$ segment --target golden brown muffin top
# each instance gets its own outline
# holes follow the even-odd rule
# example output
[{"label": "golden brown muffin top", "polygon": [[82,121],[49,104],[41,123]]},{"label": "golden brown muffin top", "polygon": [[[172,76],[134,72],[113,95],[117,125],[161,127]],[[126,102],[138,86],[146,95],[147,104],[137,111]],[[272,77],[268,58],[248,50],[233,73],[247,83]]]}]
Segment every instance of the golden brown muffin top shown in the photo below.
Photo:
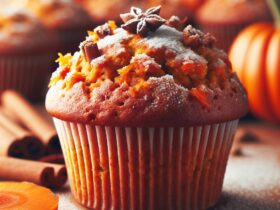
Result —
[{"label": "golden brown muffin top", "polygon": [[271,19],[270,13],[268,9],[266,4],[266,0],[208,0],[201,6],[197,13],[197,19],[206,23],[218,23],[222,24],[241,23],[249,23],[253,21],[266,21]]},{"label": "golden brown muffin top", "polygon": [[89,26],[92,22],[89,16],[85,10],[78,4],[71,0],[26,0],[26,6],[38,16],[48,28],[53,29],[57,29],[73,27],[80,28],[85,26]]},{"label": "golden brown muffin top", "polygon": [[[158,15],[160,7],[156,7],[144,12],[136,8],[132,8],[131,13],[120,15],[125,23],[119,28],[111,21],[89,32],[89,35],[81,45],[80,50],[73,55],[61,55],[58,59],[59,67],[52,77],[46,103],[48,111],[54,116],[62,119],[96,124],[123,125],[167,125],[171,123],[180,125],[185,124],[198,124],[235,119],[247,112],[247,102],[246,93],[232,70],[227,55],[214,47],[215,39],[209,34],[205,34],[189,25],[185,29],[178,18],[173,17],[166,21]],[[182,31],[176,30],[184,28]],[[224,109],[229,109],[229,113]]]},{"label": "golden brown muffin top", "polygon": [[44,26],[31,14],[22,9],[18,8],[7,7],[9,8],[2,8],[0,14],[0,53],[3,55],[11,55],[26,53],[48,52],[51,50],[55,49],[57,42],[53,34],[48,33]]}]

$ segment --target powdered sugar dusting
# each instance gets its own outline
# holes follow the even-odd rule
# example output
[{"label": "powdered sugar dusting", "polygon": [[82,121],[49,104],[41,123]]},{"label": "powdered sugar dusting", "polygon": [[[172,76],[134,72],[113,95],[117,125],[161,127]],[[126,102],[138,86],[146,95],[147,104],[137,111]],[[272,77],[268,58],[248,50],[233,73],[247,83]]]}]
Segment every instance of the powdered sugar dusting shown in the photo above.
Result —
[{"label": "powdered sugar dusting", "polygon": [[96,58],[91,61],[91,65],[96,65],[104,63],[106,60],[106,59],[105,55],[101,55],[103,56],[100,56]]},{"label": "powdered sugar dusting", "polygon": [[[186,95],[187,98],[188,89],[184,87],[179,84],[175,83],[174,78],[172,75],[165,75],[163,76],[158,78],[154,77],[150,77],[148,80],[148,83],[152,84],[156,84],[157,88],[157,92],[161,94],[156,94],[155,96],[158,101],[160,101],[164,98],[165,99],[169,102],[169,105],[178,105],[183,104],[183,101]],[[184,94],[180,94],[180,92],[184,92]]]},{"label": "powdered sugar dusting", "polygon": [[146,44],[150,47],[157,49],[164,48],[169,49],[176,53],[177,54],[176,59],[185,60],[197,60],[201,62],[202,63],[207,63],[206,59],[199,55],[189,48],[187,48],[183,45],[182,40],[183,36],[181,32],[171,27],[164,25],[157,30],[157,31],[152,33],[141,41],[142,43]]},{"label": "powdered sugar dusting", "polygon": [[[164,46],[168,47],[178,52],[182,51],[186,48],[181,44],[183,43],[180,41],[182,38],[182,32],[176,30],[176,29],[163,25],[155,32],[151,33],[147,37],[143,39],[143,42],[147,43],[150,46],[156,48],[160,48]],[[181,43],[177,43],[180,42],[181,42]]]},{"label": "powdered sugar dusting", "polygon": [[157,63],[156,62],[154,58],[152,58],[145,54],[139,54],[135,55],[132,59],[132,63],[135,59],[136,60],[140,59],[143,63],[144,66],[155,65],[159,68],[162,68],[160,67],[162,66]]},{"label": "powdered sugar dusting", "polygon": [[174,84],[176,87],[177,88],[183,91],[189,90],[188,89],[179,84],[175,83],[174,78],[172,75],[165,75],[163,76],[158,78],[154,77],[150,77],[148,81],[157,81],[160,85],[161,90],[167,89],[168,90],[172,89],[171,87],[170,89],[170,84]]},{"label": "powdered sugar dusting", "polygon": [[111,45],[118,45],[122,43],[127,40],[128,40],[133,37],[133,34],[130,34],[124,30],[120,28],[114,31],[116,33],[113,35],[107,36],[103,39],[99,40],[97,43],[99,49],[106,48]]}]

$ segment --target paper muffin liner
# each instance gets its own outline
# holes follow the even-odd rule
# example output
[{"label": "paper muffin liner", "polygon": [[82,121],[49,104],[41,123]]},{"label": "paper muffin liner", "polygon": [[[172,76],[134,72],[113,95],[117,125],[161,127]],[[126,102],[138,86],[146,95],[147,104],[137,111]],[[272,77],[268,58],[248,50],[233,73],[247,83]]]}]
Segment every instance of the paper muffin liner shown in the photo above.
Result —
[{"label": "paper muffin liner", "polygon": [[38,101],[43,100],[47,90],[47,81],[49,81],[51,74],[51,68],[54,57],[48,53],[44,55],[29,55],[7,56],[0,56],[0,91],[7,89],[13,89],[18,91],[30,100],[34,101]]},{"label": "paper muffin liner", "polygon": [[140,209],[199,210],[206,209],[214,205],[220,196],[227,162],[238,120],[217,124],[189,127],[144,128],[97,126],[62,121],[54,117],[54,122],[60,139],[70,181],[70,186],[76,200],[83,205],[92,209],[116,209],[129,210]]},{"label": "paper muffin liner", "polygon": [[218,48],[222,48],[223,50],[228,51],[238,33],[248,25],[249,25],[249,23],[245,24],[214,24],[200,23],[199,26],[202,30],[202,31],[211,33],[217,40],[216,45]]}]

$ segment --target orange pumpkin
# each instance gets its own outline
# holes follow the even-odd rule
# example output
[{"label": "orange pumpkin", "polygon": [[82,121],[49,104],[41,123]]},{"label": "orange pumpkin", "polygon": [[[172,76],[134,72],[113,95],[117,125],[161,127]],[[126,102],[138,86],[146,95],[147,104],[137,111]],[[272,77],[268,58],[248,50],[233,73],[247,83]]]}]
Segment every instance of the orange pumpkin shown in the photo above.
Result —
[{"label": "orange pumpkin", "polygon": [[269,23],[256,23],[242,30],[235,40],[231,48],[229,55],[231,61],[234,69],[243,83],[248,92],[248,95],[251,111],[261,118],[271,121],[280,122],[280,17],[276,2],[273,0],[267,0],[274,14],[276,22],[275,26]]}]

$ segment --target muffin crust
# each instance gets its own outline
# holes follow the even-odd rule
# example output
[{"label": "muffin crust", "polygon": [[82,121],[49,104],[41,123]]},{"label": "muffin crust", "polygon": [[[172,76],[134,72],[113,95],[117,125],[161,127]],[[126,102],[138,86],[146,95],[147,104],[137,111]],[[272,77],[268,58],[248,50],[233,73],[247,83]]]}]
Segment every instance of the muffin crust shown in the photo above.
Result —
[{"label": "muffin crust", "polygon": [[[231,66],[226,54],[214,47],[215,39],[209,34],[205,34],[189,25],[182,32],[164,24],[153,32],[149,32],[146,37],[131,33],[121,28],[117,28],[113,21],[106,24],[111,30],[104,36],[100,36],[96,30],[89,33],[86,42],[92,42],[91,48],[85,48],[85,43],[80,45],[81,50],[73,55],[60,55],[58,61],[60,65],[50,81],[50,88],[46,100],[47,111],[53,116],[63,120],[99,125],[130,126],[167,126],[171,124],[178,126],[206,124],[222,122],[236,119],[244,115],[248,110],[247,96],[235,73],[231,70]],[[91,50],[91,55],[86,53]]]}]

